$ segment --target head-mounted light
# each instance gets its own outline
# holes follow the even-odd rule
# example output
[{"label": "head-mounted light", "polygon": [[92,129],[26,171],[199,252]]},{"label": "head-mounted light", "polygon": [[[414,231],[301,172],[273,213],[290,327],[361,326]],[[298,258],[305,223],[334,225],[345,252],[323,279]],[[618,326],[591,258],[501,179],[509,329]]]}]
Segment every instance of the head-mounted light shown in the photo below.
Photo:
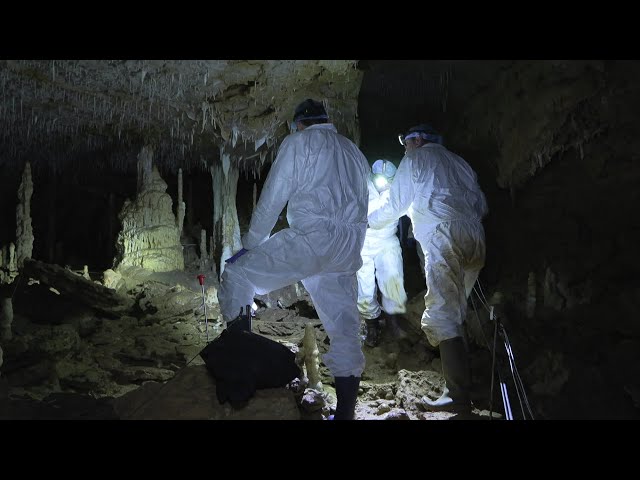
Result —
[{"label": "head-mounted light", "polygon": [[381,175],[375,175],[373,180],[375,186],[378,190],[383,189],[389,184],[388,180],[385,176]]}]

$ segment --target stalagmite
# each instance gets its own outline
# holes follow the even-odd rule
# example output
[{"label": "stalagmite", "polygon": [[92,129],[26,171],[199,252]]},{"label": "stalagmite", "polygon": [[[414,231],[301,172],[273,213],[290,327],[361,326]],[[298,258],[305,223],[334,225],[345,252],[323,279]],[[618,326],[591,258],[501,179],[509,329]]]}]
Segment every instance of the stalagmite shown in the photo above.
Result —
[{"label": "stalagmite", "polygon": [[47,258],[49,263],[55,263],[56,226],[56,195],[57,193],[56,188],[57,180],[55,176],[55,169],[51,175],[52,177],[47,186],[47,205],[48,210],[47,217],[47,235],[46,239],[47,251]]},{"label": "stalagmite", "polygon": [[556,275],[550,267],[546,267],[545,276],[543,283],[543,305],[546,307],[550,307],[559,310],[563,310],[565,303],[565,299],[561,294],[558,287],[558,281]]},{"label": "stalagmite", "polygon": [[16,257],[17,267],[22,268],[25,258],[31,258],[34,239],[30,211],[30,204],[33,188],[30,163],[27,161],[23,174],[21,183],[18,192],[18,196],[19,202],[16,208]]},{"label": "stalagmite", "polygon": [[182,234],[185,215],[186,206],[183,200],[183,181],[182,170],[180,167],[178,170],[178,197],[177,220],[177,225],[180,237]]},{"label": "stalagmite", "polygon": [[0,298],[0,341],[7,341],[12,339],[12,334],[11,327],[13,319],[13,313],[12,298],[9,296]]},{"label": "stalagmite", "polygon": [[253,207],[252,211],[255,211],[256,206],[257,202],[257,185],[254,181],[253,190]]},{"label": "stalagmite", "polygon": [[201,230],[200,247],[200,270],[203,271],[206,265],[208,256],[207,257],[206,239],[207,237],[205,228]]},{"label": "stalagmite", "polygon": [[[5,245],[0,247],[0,285],[4,283],[8,283],[8,265],[7,252],[6,254],[7,249]],[[5,269],[7,270],[5,273]]]},{"label": "stalagmite", "polygon": [[319,371],[320,365],[319,350],[317,344],[314,327],[312,323],[306,323],[303,341],[304,355],[304,359],[308,381],[308,387],[317,390],[322,390],[321,376]]},{"label": "stalagmite", "polygon": [[526,316],[530,319],[534,317],[536,305],[536,281],[535,272],[529,272],[528,279],[527,299],[526,308]]},{"label": "stalagmite", "polygon": [[107,236],[107,243],[109,250],[109,256],[113,255],[113,246],[115,242],[115,234],[116,230],[115,219],[117,218],[116,214],[115,201],[115,196],[113,192],[109,193],[108,205]]},{"label": "stalagmite", "polygon": [[141,190],[134,201],[126,200],[119,216],[122,223],[122,229],[118,236],[116,245],[117,253],[114,264],[118,266],[138,266],[153,271],[159,272],[184,269],[184,258],[176,218],[173,212],[173,201],[170,195],[166,193],[167,185],[161,177],[156,167],[152,166],[152,172],[148,177],[146,163],[151,150],[146,146],[138,157],[139,172],[144,180],[137,179]]},{"label": "stalagmite", "polygon": [[15,252],[16,248],[13,242],[9,243],[8,259],[7,268],[8,274],[8,278],[7,283],[11,283],[17,275],[18,270]]}]

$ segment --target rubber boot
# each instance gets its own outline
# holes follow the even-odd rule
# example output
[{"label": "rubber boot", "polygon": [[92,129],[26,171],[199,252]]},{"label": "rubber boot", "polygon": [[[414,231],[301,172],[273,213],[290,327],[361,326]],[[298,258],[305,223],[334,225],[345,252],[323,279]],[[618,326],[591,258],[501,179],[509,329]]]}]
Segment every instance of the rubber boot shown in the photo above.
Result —
[{"label": "rubber boot", "polygon": [[337,400],[336,410],[332,420],[353,420],[355,415],[355,409],[361,377],[350,376],[348,377],[335,377],[335,385]]},{"label": "rubber boot", "polygon": [[408,333],[404,325],[405,321],[399,315],[393,314],[386,314],[387,328],[391,335],[391,337],[397,340],[402,340],[408,338]]},{"label": "rubber boot", "polygon": [[250,308],[248,312],[246,312],[241,309],[239,315],[233,321],[227,322],[226,326],[226,330],[231,331],[246,331],[251,332],[251,317]]},{"label": "rubber boot", "polygon": [[379,344],[381,330],[380,321],[380,317],[373,319],[365,319],[366,331],[366,336],[364,342],[366,346],[371,347],[375,347]]},{"label": "rubber boot", "polygon": [[439,347],[444,378],[445,378],[445,386],[442,396],[434,401],[425,396],[422,397],[421,402],[425,409],[433,411],[447,411],[461,413],[469,413],[471,410],[470,389],[471,385],[471,376],[468,355],[464,341],[462,337],[455,337],[441,342]]}]

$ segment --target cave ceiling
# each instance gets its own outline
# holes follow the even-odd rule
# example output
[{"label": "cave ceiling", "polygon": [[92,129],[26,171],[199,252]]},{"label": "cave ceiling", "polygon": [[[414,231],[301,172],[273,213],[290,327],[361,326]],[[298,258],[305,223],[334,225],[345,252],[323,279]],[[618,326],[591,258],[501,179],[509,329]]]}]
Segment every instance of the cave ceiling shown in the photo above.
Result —
[{"label": "cave ceiling", "polygon": [[595,60],[55,60],[0,60],[0,168],[9,165],[20,167],[28,160],[37,172],[42,166],[63,170],[78,161],[87,166],[104,165],[115,171],[133,171],[137,155],[144,146],[152,146],[156,165],[165,170],[205,168],[227,155],[245,172],[256,171],[273,159],[278,145],[287,132],[296,104],[309,97],[323,100],[337,129],[356,142],[370,159],[386,157],[398,162],[403,152],[394,137],[413,124],[430,122],[445,135],[445,144],[455,151],[470,150],[479,157],[500,187],[518,186],[566,151],[574,150],[583,155],[583,146],[617,124],[635,122],[631,107],[635,102],[640,63]]},{"label": "cave ceiling", "polygon": [[358,139],[357,100],[362,74],[355,60],[3,60],[0,64],[0,163],[22,164],[27,159],[37,168],[43,164],[61,166],[71,158],[107,151],[112,167],[127,169],[145,144],[153,147],[156,162],[164,166],[188,168],[208,163],[219,157],[223,147],[239,165],[252,169],[273,157],[274,148],[288,131],[292,113],[299,102],[309,97],[323,99],[337,127],[353,138]]}]

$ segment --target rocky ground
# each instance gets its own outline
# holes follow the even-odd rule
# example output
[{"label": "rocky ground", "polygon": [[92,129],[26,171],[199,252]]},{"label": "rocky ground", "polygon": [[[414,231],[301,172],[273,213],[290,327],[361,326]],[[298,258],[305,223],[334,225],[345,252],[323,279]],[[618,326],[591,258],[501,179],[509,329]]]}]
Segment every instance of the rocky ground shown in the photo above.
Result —
[{"label": "rocky ground", "polygon": [[[306,292],[300,283],[258,298],[259,309],[253,323],[253,332],[282,343],[297,354],[297,361],[305,375],[284,388],[258,390],[246,406],[237,410],[216,401],[215,379],[208,373],[199,352],[222,331],[217,302],[217,282],[209,278],[205,280],[206,322],[201,288],[196,278],[197,272],[152,273],[131,268],[118,279],[117,292],[131,301],[131,306],[124,314],[120,311],[110,316],[102,305],[99,312],[68,294],[61,294],[51,289],[56,279],[18,281],[13,298],[14,311],[13,338],[3,343],[4,357],[0,379],[0,419],[325,419],[336,404],[333,380],[324,364],[319,365],[319,384],[310,385],[305,366],[303,341],[306,331],[312,331],[320,355],[327,351],[328,339]],[[453,414],[424,412],[418,401],[423,394],[438,397],[444,385],[437,350],[431,349],[417,326],[422,308],[422,294],[418,294],[410,303],[403,337],[398,339],[386,328],[377,348],[364,347],[367,363],[363,374],[356,415],[361,420],[420,419],[426,420],[456,418]],[[474,383],[478,385],[473,400],[478,407],[469,418],[488,418],[488,379],[474,371]],[[475,362],[491,360],[485,351],[474,350]],[[82,282],[97,282],[79,277]]]}]

